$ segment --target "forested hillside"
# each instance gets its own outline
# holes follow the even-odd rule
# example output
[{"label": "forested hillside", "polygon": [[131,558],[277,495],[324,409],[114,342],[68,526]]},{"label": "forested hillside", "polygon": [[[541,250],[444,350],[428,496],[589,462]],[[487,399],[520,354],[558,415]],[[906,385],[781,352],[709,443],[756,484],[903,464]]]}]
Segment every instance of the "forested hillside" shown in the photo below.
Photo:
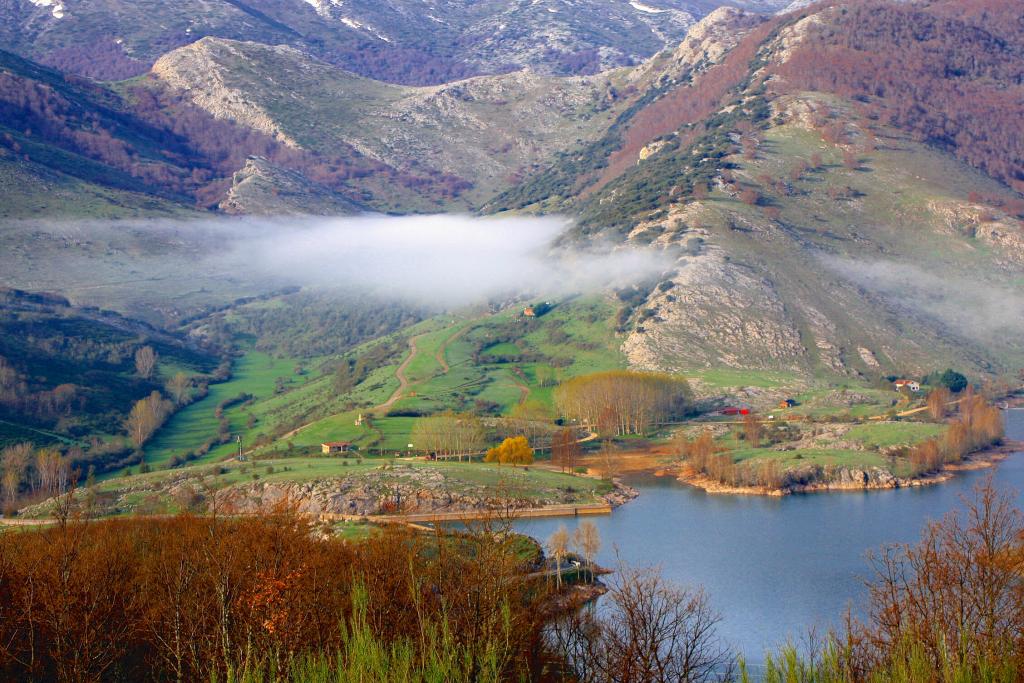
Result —
[{"label": "forested hillside", "polygon": [[67,452],[70,465],[83,473],[90,467],[99,471],[123,464],[173,411],[204,394],[207,382],[226,379],[231,364],[222,361],[214,349],[189,343],[144,323],[93,308],[75,308],[61,297],[7,289],[0,291],[0,443],[5,446],[26,442],[59,447]]},{"label": "forested hillside", "polygon": [[799,46],[776,69],[785,91],[811,90],[831,93],[861,102],[860,115],[903,129],[918,140],[954,153],[957,157],[1019,191],[1024,191],[1024,139],[1021,129],[1024,118],[1024,16],[1018,3],[1001,0],[945,0],[927,3],[904,4],[870,0],[827,13],[827,21],[810,24]]}]

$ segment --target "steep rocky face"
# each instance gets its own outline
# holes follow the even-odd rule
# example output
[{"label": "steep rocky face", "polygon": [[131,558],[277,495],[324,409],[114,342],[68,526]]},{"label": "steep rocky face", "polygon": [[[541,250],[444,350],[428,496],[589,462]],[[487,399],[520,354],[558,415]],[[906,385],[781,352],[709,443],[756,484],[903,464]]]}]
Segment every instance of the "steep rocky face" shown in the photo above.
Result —
[{"label": "steep rocky face", "polygon": [[639,66],[630,74],[630,81],[645,82],[660,87],[678,83],[720,61],[749,31],[767,20],[765,15],[732,7],[724,6],[713,11],[689,28],[681,42]]},{"label": "steep rocky face", "polygon": [[[733,263],[723,248],[707,241],[712,236],[703,230],[691,230],[682,237],[689,245],[686,254],[678,259],[676,273],[656,287],[643,304],[639,318],[628,334],[622,348],[632,366],[674,372],[701,367],[773,367],[800,369],[806,353],[799,331],[789,316],[779,293],[763,275],[749,266]],[[669,220],[681,220],[680,215],[671,215]],[[648,228],[640,225],[639,232]]]},{"label": "steep rocky face", "polygon": [[243,168],[233,175],[231,187],[219,205],[220,210],[229,214],[262,215],[334,215],[357,214],[366,209],[345,197],[311,181],[299,172],[279,167],[260,157],[250,157]]},{"label": "steep rocky face", "polygon": [[238,64],[246,62],[245,48],[258,49],[279,55],[283,59],[302,59],[302,53],[295,49],[284,45],[270,47],[252,43],[238,43],[210,38],[204,38],[188,48],[172,51],[155,62],[150,73],[174,89],[187,91],[195,104],[221,119],[230,119],[267,134],[288,145],[297,147],[295,140],[281,129],[270,113],[259,103],[252,100],[245,92],[231,84],[220,67],[221,63],[227,61]]}]

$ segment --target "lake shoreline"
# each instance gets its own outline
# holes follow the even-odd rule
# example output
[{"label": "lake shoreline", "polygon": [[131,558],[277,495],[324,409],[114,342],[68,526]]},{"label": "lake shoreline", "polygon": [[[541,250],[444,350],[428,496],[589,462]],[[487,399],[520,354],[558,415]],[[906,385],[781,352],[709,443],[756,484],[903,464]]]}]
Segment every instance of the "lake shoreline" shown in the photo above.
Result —
[{"label": "lake shoreline", "polygon": [[[968,454],[961,462],[946,464],[940,471],[919,477],[907,478],[893,477],[884,481],[866,480],[862,482],[824,482],[784,488],[727,485],[710,478],[685,465],[671,475],[682,483],[702,490],[710,494],[781,497],[789,495],[809,493],[837,493],[876,490],[888,490],[937,485],[953,479],[958,473],[989,468],[1016,452],[1024,452],[1024,441],[1004,439],[1002,443]],[[666,476],[668,468],[662,468],[661,476]]]}]

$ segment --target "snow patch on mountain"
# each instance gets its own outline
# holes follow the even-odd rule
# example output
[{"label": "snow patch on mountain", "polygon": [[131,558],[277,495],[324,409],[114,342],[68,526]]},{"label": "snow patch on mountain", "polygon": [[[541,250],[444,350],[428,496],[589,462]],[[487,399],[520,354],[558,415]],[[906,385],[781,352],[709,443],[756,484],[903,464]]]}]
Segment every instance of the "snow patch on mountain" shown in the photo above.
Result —
[{"label": "snow patch on mountain", "polygon": [[629,4],[638,11],[650,14],[657,14],[665,12],[667,10],[654,7],[644,4],[635,0],[631,0]]},{"label": "snow patch on mountain", "polygon": [[34,5],[38,7],[52,7],[51,13],[54,18],[60,19],[65,16],[65,5],[59,0],[28,0]]}]

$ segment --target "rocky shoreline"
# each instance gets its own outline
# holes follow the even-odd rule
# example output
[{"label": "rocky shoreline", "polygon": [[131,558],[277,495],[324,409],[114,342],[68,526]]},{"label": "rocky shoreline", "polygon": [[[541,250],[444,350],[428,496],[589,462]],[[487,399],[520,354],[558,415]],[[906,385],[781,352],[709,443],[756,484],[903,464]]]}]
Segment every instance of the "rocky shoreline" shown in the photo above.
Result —
[{"label": "rocky shoreline", "polygon": [[1006,440],[1001,444],[968,455],[961,462],[944,465],[941,471],[919,477],[897,477],[890,472],[878,467],[862,469],[842,469],[836,481],[814,483],[781,488],[746,486],[733,486],[721,483],[685,466],[673,475],[678,481],[713,494],[740,495],[782,496],[805,493],[843,492],[908,488],[927,486],[943,483],[953,478],[960,472],[990,468],[1013,453],[1024,451],[1024,442]]}]

